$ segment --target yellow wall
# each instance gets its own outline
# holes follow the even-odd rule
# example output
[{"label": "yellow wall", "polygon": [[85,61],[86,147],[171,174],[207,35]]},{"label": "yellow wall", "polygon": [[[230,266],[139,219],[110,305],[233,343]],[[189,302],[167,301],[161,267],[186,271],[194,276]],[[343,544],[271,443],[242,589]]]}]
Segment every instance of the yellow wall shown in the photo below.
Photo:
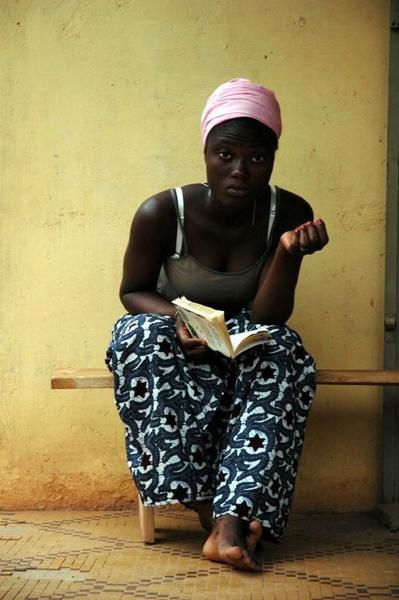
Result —
[{"label": "yellow wall", "polygon": [[[382,363],[382,338],[387,79],[389,0],[46,0],[3,0],[0,5],[2,150],[1,209],[1,290],[0,507],[10,509],[26,507],[124,507],[134,497],[124,457],[123,433],[109,391],[59,392],[48,389],[52,368],[63,366],[100,367],[112,323],[123,310],[116,295],[130,220],[139,202],[156,190],[205,178],[197,123],[206,98],[216,85],[235,76],[246,76],[274,88],[282,104],[284,128],[273,182],[305,196],[329,225],[332,244],[321,254],[306,258],[299,289],[296,315],[293,321],[322,368],[379,368]],[[375,390],[328,389],[319,391],[310,423],[296,497],[297,508],[345,510],[371,508],[377,499],[380,481],[380,396]]]}]

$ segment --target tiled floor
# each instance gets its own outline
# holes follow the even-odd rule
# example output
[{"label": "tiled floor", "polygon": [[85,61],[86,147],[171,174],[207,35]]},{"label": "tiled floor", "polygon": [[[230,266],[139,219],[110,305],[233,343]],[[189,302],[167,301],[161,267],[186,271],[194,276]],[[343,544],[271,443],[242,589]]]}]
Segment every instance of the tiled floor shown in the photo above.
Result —
[{"label": "tiled floor", "polygon": [[203,559],[200,554],[204,536],[192,513],[185,511],[158,510],[156,518],[158,542],[153,546],[144,546],[140,540],[137,515],[133,512],[16,512],[0,513],[0,600],[60,600],[67,598],[101,598],[106,599],[190,600],[331,599],[347,600],[399,598],[399,533],[393,533],[378,524],[371,515],[293,515],[283,544],[266,546],[263,553],[263,572],[259,574],[245,573]]}]

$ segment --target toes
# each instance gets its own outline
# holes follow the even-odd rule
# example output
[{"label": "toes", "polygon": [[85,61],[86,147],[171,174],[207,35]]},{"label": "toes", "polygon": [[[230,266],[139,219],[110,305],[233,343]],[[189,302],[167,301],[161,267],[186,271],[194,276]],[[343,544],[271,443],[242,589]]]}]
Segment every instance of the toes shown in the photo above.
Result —
[{"label": "toes", "polygon": [[240,561],[244,558],[242,549],[238,546],[233,546],[225,550],[225,555],[228,560],[233,561],[235,562]]},{"label": "toes", "polygon": [[248,524],[247,545],[251,553],[255,552],[257,546],[261,538],[262,534],[262,526],[259,521],[253,520]]},{"label": "toes", "polygon": [[238,569],[260,572],[262,570],[260,565],[253,556],[257,545],[262,535],[262,526],[260,522],[256,520],[248,522],[241,522],[237,519],[220,517],[216,520],[211,534],[203,547],[203,554],[209,559],[218,562],[228,564]]},{"label": "toes", "polygon": [[248,528],[250,532],[252,534],[261,536],[262,532],[262,526],[260,522],[256,520],[252,520],[249,524]]},{"label": "toes", "polygon": [[261,571],[261,566],[249,553],[238,546],[235,546],[228,549],[224,554],[224,560],[221,561],[227,563],[238,569],[244,570],[257,571]]}]

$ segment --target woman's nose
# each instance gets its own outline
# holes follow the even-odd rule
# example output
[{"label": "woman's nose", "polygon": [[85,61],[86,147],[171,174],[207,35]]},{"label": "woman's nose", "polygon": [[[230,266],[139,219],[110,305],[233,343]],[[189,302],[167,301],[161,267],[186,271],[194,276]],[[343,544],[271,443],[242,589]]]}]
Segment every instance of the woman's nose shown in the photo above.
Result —
[{"label": "woman's nose", "polygon": [[237,159],[233,162],[232,169],[232,175],[236,177],[245,177],[247,174],[247,167],[245,161],[242,159]]}]

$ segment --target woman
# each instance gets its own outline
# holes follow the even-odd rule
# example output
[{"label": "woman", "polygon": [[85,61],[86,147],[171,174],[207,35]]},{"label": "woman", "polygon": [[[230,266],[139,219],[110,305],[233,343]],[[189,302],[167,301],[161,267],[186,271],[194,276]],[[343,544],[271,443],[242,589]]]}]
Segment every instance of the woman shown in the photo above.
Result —
[{"label": "woman", "polygon": [[[195,509],[209,535],[203,549],[205,557],[243,569],[260,570],[253,553],[261,536],[276,541],[281,537],[288,517],[307,416],[314,393],[314,364],[297,334],[285,325],[293,310],[295,289],[303,256],[322,249],[329,240],[322,220],[314,220],[311,206],[297,195],[269,184],[281,129],[280,108],[273,92],[244,79],[234,79],[220,86],[208,99],[201,121],[207,177],[207,184],[194,184],[157,194],[143,203],[134,217],[125,257],[120,297],[128,313],[116,323],[106,360],[115,377],[115,399],[125,428],[128,463],[144,504],[151,506],[180,502]],[[232,334],[267,324],[272,337],[265,344],[247,351],[233,361],[207,348],[206,341],[191,337],[170,301],[179,295],[224,310]]]}]

